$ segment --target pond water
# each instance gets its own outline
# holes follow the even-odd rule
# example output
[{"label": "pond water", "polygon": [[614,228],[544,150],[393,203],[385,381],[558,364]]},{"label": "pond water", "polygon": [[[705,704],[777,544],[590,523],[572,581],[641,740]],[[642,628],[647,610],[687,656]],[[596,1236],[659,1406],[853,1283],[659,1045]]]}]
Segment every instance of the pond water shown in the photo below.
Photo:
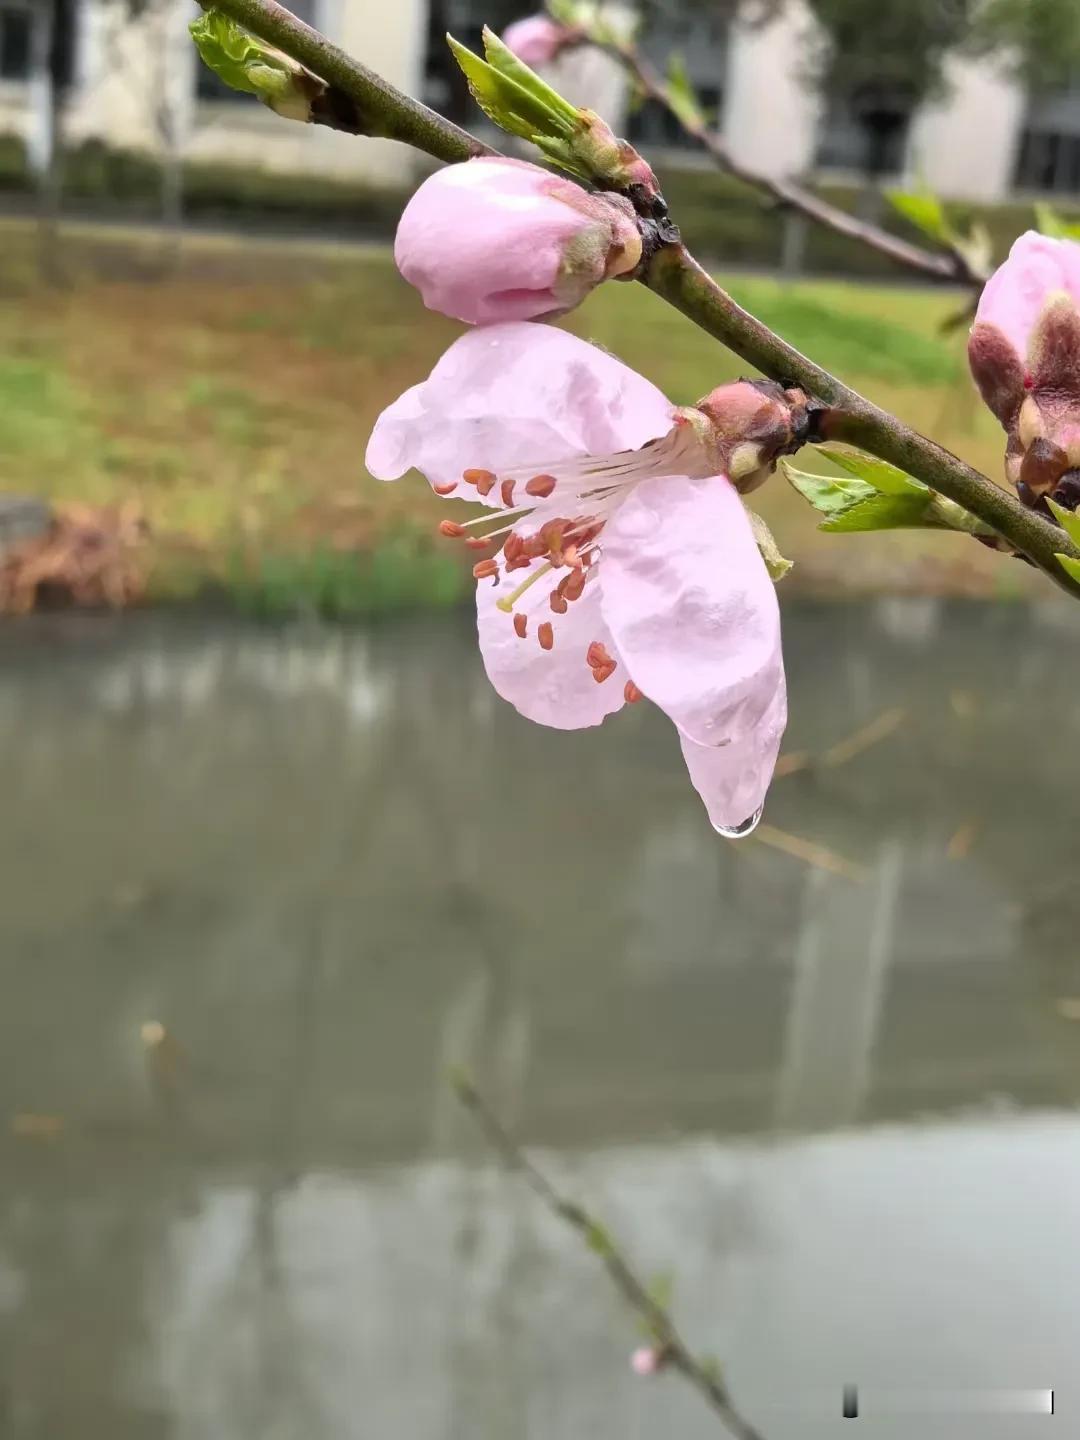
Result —
[{"label": "pond water", "polygon": [[[788,750],[812,757],[775,785],[760,836],[732,845],[713,834],[683,775],[673,731],[645,705],[582,735],[546,733],[523,722],[487,690],[465,616],[352,630],[303,626],[278,630],[198,618],[36,619],[0,630],[0,1434],[7,1440],[540,1440],[724,1433],[679,1378],[635,1379],[627,1364],[638,1333],[596,1262],[491,1156],[446,1086],[447,1067],[462,1063],[543,1164],[609,1226],[644,1274],[671,1273],[677,1319],[700,1351],[720,1357],[735,1395],[768,1440],[837,1433],[844,1384],[860,1386],[863,1435],[1035,1437],[1080,1416],[1080,890],[1077,886],[1080,625],[1066,607],[986,607],[898,599],[791,610],[785,631],[793,705]],[[1053,1420],[1015,1394],[1055,1388]],[[875,722],[880,739],[840,743]]]}]

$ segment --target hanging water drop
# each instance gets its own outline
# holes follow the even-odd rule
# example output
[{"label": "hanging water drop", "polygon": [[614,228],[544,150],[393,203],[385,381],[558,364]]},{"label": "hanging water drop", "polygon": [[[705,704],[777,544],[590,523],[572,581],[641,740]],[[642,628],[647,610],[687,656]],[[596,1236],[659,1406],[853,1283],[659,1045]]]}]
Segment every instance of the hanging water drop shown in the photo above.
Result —
[{"label": "hanging water drop", "polygon": [[716,824],[713,825],[714,830],[724,838],[735,840],[745,838],[752,834],[757,827],[763,815],[764,806],[762,804],[753,815],[736,827],[727,827]]}]

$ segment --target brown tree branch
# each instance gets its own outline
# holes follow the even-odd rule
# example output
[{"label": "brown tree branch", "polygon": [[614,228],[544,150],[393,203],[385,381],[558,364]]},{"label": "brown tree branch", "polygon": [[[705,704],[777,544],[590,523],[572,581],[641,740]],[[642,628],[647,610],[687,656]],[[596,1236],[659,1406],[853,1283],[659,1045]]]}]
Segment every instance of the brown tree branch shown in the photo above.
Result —
[{"label": "brown tree branch", "polygon": [[936,280],[954,282],[980,290],[987,279],[972,268],[967,258],[954,249],[939,254],[907,241],[832,204],[793,180],[770,178],[738,161],[719,132],[687,115],[658,71],[628,42],[592,39],[586,35],[580,43],[589,43],[618,59],[644,95],[663,106],[689,136],[702,146],[722,170],[778,203],[803,215],[820,226],[865,245],[903,267]]},{"label": "brown tree branch", "polygon": [[[1018,500],[951,453],[875,405],[796,350],[733,300],[679,243],[661,244],[638,275],[643,283],[758,370],[776,381],[796,383],[830,408],[829,438],[846,441],[898,466],[981,519],[1062,588],[1080,598],[1080,584],[1065,574],[1055,557],[1059,552],[1080,560],[1080,551],[1052,521],[1022,506]],[[281,50],[351,98],[371,123],[370,133],[393,137],[449,163],[497,153],[364,67],[273,0],[199,0],[205,7],[218,9]]]},{"label": "brown tree branch", "polygon": [[578,1234],[590,1250],[598,1256],[617,1290],[645,1323],[656,1348],[663,1354],[665,1366],[685,1376],[737,1440],[763,1440],[761,1433],[739,1412],[726,1385],[710,1364],[697,1358],[680,1336],[667,1309],[652,1294],[604,1228],[581,1205],[562,1194],[533,1160],[522,1150],[469,1079],[457,1074],[452,1082],[459,1099],[476,1120],[487,1140],[508,1168],[518,1174],[549,1211]]}]

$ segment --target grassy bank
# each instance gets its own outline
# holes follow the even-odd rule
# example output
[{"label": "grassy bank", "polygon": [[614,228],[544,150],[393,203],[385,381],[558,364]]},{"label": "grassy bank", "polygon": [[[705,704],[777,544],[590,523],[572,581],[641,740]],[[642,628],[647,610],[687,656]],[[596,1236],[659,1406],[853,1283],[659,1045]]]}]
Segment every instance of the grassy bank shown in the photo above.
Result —
[{"label": "grassy bank", "polygon": [[[0,489],[98,505],[137,502],[156,537],[152,594],[169,599],[214,587],[255,608],[279,610],[306,603],[335,614],[454,602],[470,587],[457,557],[431,536],[440,505],[418,479],[382,486],[365,475],[362,456],[373,420],[387,402],[426,373],[458,328],[425,310],[383,252],[202,240],[188,243],[179,272],[162,279],[158,241],[78,231],[65,246],[68,285],[46,290],[35,276],[32,229],[11,221],[0,226],[0,414]],[[999,473],[1001,442],[993,422],[976,405],[963,365],[962,340],[941,338],[940,325],[958,299],[944,292],[732,277],[735,295],[793,342],[990,473]],[[797,569],[785,584],[829,591],[895,589],[1012,595],[1029,582],[1023,568],[949,535],[823,536],[802,502],[776,481],[762,493],[760,506]],[[739,364],[639,286],[609,284],[571,319],[573,329],[606,346],[683,403],[739,372]]]}]

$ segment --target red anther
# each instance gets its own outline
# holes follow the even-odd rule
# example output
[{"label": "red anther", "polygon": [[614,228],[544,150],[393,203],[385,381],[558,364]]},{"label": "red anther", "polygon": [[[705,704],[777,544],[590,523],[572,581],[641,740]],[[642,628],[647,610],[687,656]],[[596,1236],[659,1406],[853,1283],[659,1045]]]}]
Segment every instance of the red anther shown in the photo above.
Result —
[{"label": "red anther", "polygon": [[488,537],[470,536],[466,538],[465,544],[469,548],[475,550],[481,550],[489,548],[493,541]]},{"label": "red anther", "polygon": [[537,628],[537,638],[542,649],[549,651],[553,648],[554,640],[553,628],[551,622],[541,622]]},{"label": "red anther", "polygon": [[458,482],[455,481],[444,484],[433,484],[432,488],[435,494],[445,497],[453,493],[458,487]]},{"label": "red anther", "polygon": [[513,617],[514,628],[517,636],[524,639],[527,633],[528,618],[523,612],[516,612]]},{"label": "red anther", "polygon": [[591,668],[604,667],[615,663],[604,645],[600,642],[594,641],[588,647],[586,654],[586,660]]},{"label": "red anther", "polygon": [[617,668],[617,663],[612,660],[609,664],[597,666],[593,668],[592,672],[594,680],[598,683],[602,683],[611,677]]},{"label": "red anther", "polygon": [[519,559],[523,554],[525,547],[522,537],[512,530],[506,537],[503,548],[504,559],[509,562]]},{"label": "red anther", "polygon": [[474,468],[463,471],[462,479],[465,483],[479,487],[483,484],[487,485],[487,490],[481,490],[485,495],[495,482],[496,478],[494,474],[487,470]]},{"label": "red anther", "polygon": [[548,498],[556,488],[556,478],[546,474],[541,474],[533,477],[526,483],[525,490],[528,495],[539,498]]},{"label": "red anther", "polygon": [[443,519],[439,524],[438,529],[440,534],[448,538],[459,538],[466,534],[465,527],[461,524],[448,519]]},{"label": "red anther", "polygon": [[504,562],[504,567],[507,572],[529,568],[531,562],[528,556],[521,555]]},{"label": "red anther", "polygon": [[1033,376],[1029,374],[1025,374],[1023,382],[1025,390],[1032,390],[1034,387],[1034,380]]},{"label": "red anther", "polygon": [[552,611],[557,614],[565,614],[568,608],[567,600],[560,594],[557,588],[551,591],[549,597],[549,604]]},{"label": "red anther", "polygon": [[575,544],[569,544],[562,553],[562,559],[565,564],[573,569],[581,569],[583,565],[583,561]]},{"label": "red anther", "polygon": [[565,599],[572,602],[580,598],[585,585],[586,575],[583,569],[574,569],[567,578],[562,592]]},{"label": "red anther", "polygon": [[479,496],[486,497],[494,487],[496,483],[497,477],[489,472],[480,472],[481,478],[477,479],[476,486]]},{"label": "red anther", "polygon": [[514,481],[507,479],[501,482],[500,492],[503,506],[509,509],[513,506],[514,502],[513,494],[514,490]]},{"label": "red anther", "polygon": [[473,575],[477,580],[492,577],[497,577],[499,572],[499,566],[497,560],[490,558],[479,562],[473,568]]},{"label": "red anther", "polygon": [[627,704],[634,704],[640,702],[645,698],[643,692],[636,686],[632,680],[628,680],[625,685],[624,690],[624,698]]}]

